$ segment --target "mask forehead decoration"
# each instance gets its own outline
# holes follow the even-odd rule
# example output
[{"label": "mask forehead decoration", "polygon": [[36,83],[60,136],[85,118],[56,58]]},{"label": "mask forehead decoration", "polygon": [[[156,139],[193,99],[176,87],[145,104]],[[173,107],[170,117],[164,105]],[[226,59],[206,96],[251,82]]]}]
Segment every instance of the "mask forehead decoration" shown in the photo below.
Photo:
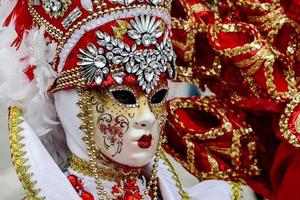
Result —
[{"label": "mask forehead decoration", "polygon": [[32,18],[34,24],[45,27],[46,35],[49,41],[53,41],[58,44],[55,57],[52,63],[53,69],[59,74],[50,91],[54,92],[63,89],[102,87],[113,84],[123,84],[124,78],[131,76],[133,81],[137,85],[148,95],[162,79],[171,78],[175,77],[175,63],[176,57],[170,40],[171,34],[170,9],[171,1],[167,0],[131,0],[117,1],[113,0],[99,1],[80,0],[75,1],[63,0],[45,0],[39,1],[28,1],[28,11]]},{"label": "mask forehead decoration", "polygon": [[[123,36],[119,29],[113,36],[112,36],[105,32],[96,30],[97,44],[89,43],[85,49],[79,49],[80,52],[77,57],[81,60],[77,64],[79,65],[80,71],[86,80],[87,84],[91,86],[95,81],[96,85],[100,85],[107,77],[111,73],[113,80],[119,84],[123,84],[123,79],[126,74],[131,74],[135,75],[137,83],[148,95],[159,82],[161,73],[162,74],[168,71],[170,78],[174,72],[173,66],[175,66],[175,57],[168,34],[169,34],[162,25],[162,21],[148,15],[142,15],[136,17],[129,23],[125,21],[117,21],[127,30]],[[129,38],[134,41],[129,45],[122,40],[122,39],[126,33]],[[119,65],[119,69],[114,73],[111,72],[111,68],[115,68]],[[112,31],[117,30],[113,26]],[[161,38],[160,42],[156,41]],[[152,48],[147,47],[152,46]]]}]

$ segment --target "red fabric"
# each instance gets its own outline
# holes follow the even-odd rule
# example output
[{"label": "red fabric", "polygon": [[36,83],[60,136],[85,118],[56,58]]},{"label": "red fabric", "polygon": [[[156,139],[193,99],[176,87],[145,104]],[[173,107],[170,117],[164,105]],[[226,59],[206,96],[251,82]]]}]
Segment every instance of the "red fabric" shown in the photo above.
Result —
[{"label": "red fabric", "polygon": [[67,177],[69,181],[78,194],[81,198],[83,200],[93,200],[95,199],[93,195],[90,193],[86,191],[85,190],[83,182],[76,176],[72,174],[71,174]]},{"label": "red fabric", "polygon": [[[199,98],[195,97],[187,98],[177,99],[168,102],[168,122],[165,128],[165,132],[168,137],[168,143],[165,148],[170,153],[183,163],[188,162],[187,151],[188,144],[187,143],[186,137],[189,137],[194,146],[195,166],[199,173],[208,174],[208,176],[202,176],[197,178],[203,179],[216,178],[214,179],[236,180],[240,178],[247,180],[251,177],[247,173],[252,173],[252,176],[256,176],[250,168],[250,166],[254,164],[251,158],[255,158],[255,148],[252,153],[247,146],[250,142],[256,141],[251,132],[248,136],[241,136],[240,141],[241,146],[237,147],[240,153],[237,159],[225,152],[229,151],[229,153],[237,142],[233,140],[234,134],[233,130],[247,126],[242,122],[243,118],[241,114],[237,116],[230,111],[226,110],[223,106],[217,99],[206,97]],[[218,129],[222,130],[225,122],[225,117],[232,124],[232,130],[224,131],[223,135],[216,135],[204,136],[208,133],[206,132]],[[209,156],[215,159],[218,164],[218,171],[213,171],[212,166],[209,160]],[[221,173],[227,174],[224,176],[220,176]],[[229,168],[233,171],[228,172]],[[187,105],[183,103],[187,101]]]},{"label": "red fabric", "polygon": [[271,173],[271,177],[273,188],[273,192],[271,200],[300,200],[299,192],[300,182],[299,183],[300,173],[300,150],[295,148],[292,146],[283,142],[282,142],[279,147],[274,158],[275,158],[272,169]]},{"label": "red fabric", "polygon": [[280,0],[280,2],[282,6],[284,9],[286,15],[290,18],[298,23],[300,23],[300,1],[298,0]]},{"label": "red fabric", "polygon": [[21,43],[26,30],[32,29],[31,28],[33,24],[32,19],[32,17],[27,9],[28,1],[26,0],[18,0],[13,10],[4,22],[4,26],[8,26],[10,23],[14,23],[16,28],[15,29],[18,36],[15,40],[12,45],[18,47],[19,47]]},{"label": "red fabric", "polygon": [[32,81],[34,78],[34,71],[35,67],[33,66],[28,66],[28,67],[24,72],[27,76],[30,81]]}]

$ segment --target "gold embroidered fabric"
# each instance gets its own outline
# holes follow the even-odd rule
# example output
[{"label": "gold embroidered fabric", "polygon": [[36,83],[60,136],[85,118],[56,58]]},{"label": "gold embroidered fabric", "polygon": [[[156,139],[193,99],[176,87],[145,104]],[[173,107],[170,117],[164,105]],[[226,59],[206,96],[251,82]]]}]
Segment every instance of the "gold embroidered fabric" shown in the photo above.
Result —
[{"label": "gold embroidered fabric", "polygon": [[[97,173],[100,179],[111,181],[116,181],[116,182],[127,179],[134,179],[138,177],[139,176],[139,172],[130,172],[128,175],[123,173],[121,170],[116,170],[112,168],[102,167],[97,167]],[[82,159],[80,158],[75,155],[71,155],[69,158],[69,164],[72,169],[86,176],[94,177],[94,173],[90,166],[90,162]]]},{"label": "gold embroidered fabric", "polygon": [[20,109],[16,107],[12,107],[10,108],[9,117],[9,138],[11,154],[12,162],[24,189],[28,199],[31,200],[43,200],[46,198],[39,196],[40,189],[35,187],[37,182],[33,179],[33,173],[30,173],[29,170],[31,166],[30,166],[27,161],[29,159],[25,156],[27,152],[22,148],[26,145],[21,141],[25,138],[20,133],[23,129],[18,125],[23,122],[21,109]]}]

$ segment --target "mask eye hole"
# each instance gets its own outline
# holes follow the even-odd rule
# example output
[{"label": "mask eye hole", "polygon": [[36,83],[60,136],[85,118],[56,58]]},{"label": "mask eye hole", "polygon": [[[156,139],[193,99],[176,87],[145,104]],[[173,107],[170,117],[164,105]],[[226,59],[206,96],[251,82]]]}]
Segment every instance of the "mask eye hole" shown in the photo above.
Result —
[{"label": "mask eye hole", "polygon": [[151,100],[151,104],[158,104],[162,103],[165,99],[168,93],[168,90],[166,89],[162,89],[158,91],[152,95]]},{"label": "mask eye hole", "polygon": [[132,91],[126,90],[115,90],[111,91],[111,93],[114,99],[118,100],[116,101],[118,102],[125,105],[133,105],[137,104],[137,101],[135,96]]}]

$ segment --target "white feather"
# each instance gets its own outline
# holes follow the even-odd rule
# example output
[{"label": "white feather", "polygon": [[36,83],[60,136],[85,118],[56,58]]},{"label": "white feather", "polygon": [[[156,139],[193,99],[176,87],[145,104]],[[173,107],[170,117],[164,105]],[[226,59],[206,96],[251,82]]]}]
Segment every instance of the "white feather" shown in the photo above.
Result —
[{"label": "white feather", "polygon": [[43,97],[47,97],[47,92],[48,88],[52,85],[54,81],[57,77],[57,73],[53,70],[51,65],[50,64],[53,60],[55,56],[57,44],[53,43],[47,44],[44,37],[45,31],[44,32],[44,27],[43,27],[39,29],[35,28],[29,31],[29,32],[26,39],[26,45],[28,48],[29,52],[29,64],[35,66],[36,66],[34,72],[35,81],[37,82],[37,86],[39,90],[40,95]]},{"label": "white feather", "polygon": [[[1,40],[0,47],[0,99],[8,105],[16,105],[22,108],[25,118],[39,136],[44,134],[51,130],[53,126],[57,125],[56,121],[57,117],[53,101],[52,96],[47,93],[48,88],[51,86],[56,77],[56,74],[49,63],[53,60],[55,54],[56,44],[52,43],[48,45],[44,36],[44,28],[39,29],[35,28],[24,35],[24,39],[18,50],[10,45],[16,36],[13,23],[9,26],[0,28],[0,36]],[[30,82],[24,72],[30,64],[35,66],[34,74],[36,78]]]},{"label": "white feather", "polygon": [[[0,0],[0,86],[0,100],[8,106],[15,105],[21,108],[24,113],[24,117],[39,137],[57,164],[63,169],[65,168],[69,151],[66,145],[65,136],[62,129],[58,124],[56,111],[54,106],[53,95],[47,93],[48,88],[53,82],[56,76],[56,72],[51,67],[50,63],[55,56],[56,44],[52,43],[47,45],[44,35],[44,29],[33,29],[26,34],[22,43],[18,50],[10,46],[17,36],[15,31],[15,27],[13,23],[7,27],[1,27],[4,21],[15,5],[16,0]],[[30,64],[36,66],[34,71],[35,79],[30,82],[24,72]]]},{"label": "white feather", "polygon": [[15,0],[0,0],[0,23],[1,27],[2,25],[14,7],[17,1]]}]

